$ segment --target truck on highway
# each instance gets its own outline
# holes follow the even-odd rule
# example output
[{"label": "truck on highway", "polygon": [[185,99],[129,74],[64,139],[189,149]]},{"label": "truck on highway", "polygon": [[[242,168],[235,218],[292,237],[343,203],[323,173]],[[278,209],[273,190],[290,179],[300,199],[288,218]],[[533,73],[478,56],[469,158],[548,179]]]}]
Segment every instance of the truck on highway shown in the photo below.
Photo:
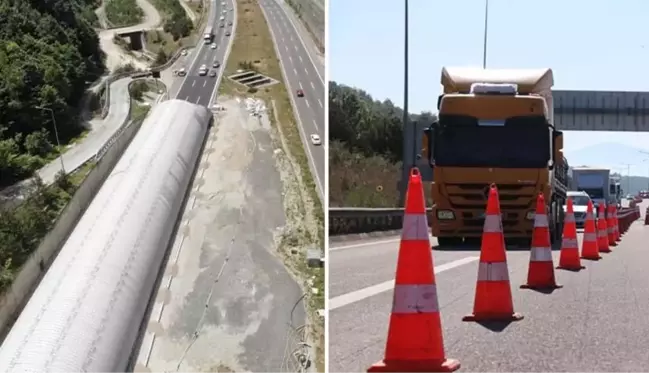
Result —
[{"label": "truck on highway", "polygon": [[475,69],[467,68],[442,68],[441,78],[443,91],[438,100],[438,118],[425,131],[423,138],[423,152],[433,170],[432,195],[432,232],[440,245],[452,245],[473,241],[478,242],[483,232],[484,217],[490,184],[498,185],[504,234],[508,242],[526,245],[531,239],[537,198],[540,192],[544,194],[552,241],[560,239],[564,216],[563,206],[568,192],[568,164],[563,154],[563,134],[553,126],[553,103],[552,98],[553,74],[552,69],[528,70]]},{"label": "truck on highway", "polygon": [[602,203],[606,204],[616,202],[616,187],[614,182],[611,178],[611,169],[597,168],[583,166],[572,168],[572,182],[571,189],[573,190],[586,192],[590,197],[594,204],[598,205]]},{"label": "truck on highway", "polygon": [[212,26],[209,25],[205,27],[203,37],[206,44],[212,43],[211,42],[212,40],[214,35]]}]

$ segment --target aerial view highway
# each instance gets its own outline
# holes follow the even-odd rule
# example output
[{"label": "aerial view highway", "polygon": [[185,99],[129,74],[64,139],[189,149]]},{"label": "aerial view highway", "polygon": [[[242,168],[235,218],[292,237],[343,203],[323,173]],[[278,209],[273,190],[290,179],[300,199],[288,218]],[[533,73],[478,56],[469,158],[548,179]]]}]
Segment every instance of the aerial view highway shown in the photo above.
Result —
[{"label": "aerial view highway", "polygon": [[207,26],[211,26],[213,34],[210,41],[201,40],[192,53],[189,66],[183,68],[183,82],[175,98],[188,101],[203,106],[208,106],[212,100],[217,87],[222,77],[223,68],[233,37],[233,26],[236,19],[233,0],[223,1],[212,0]]},{"label": "aerial view highway", "polygon": [[286,6],[275,0],[259,0],[260,5],[264,11],[280,58],[283,72],[298,122],[301,127],[304,145],[311,164],[312,170],[321,199],[324,195],[324,186],[325,158],[324,146],[312,144],[311,135],[318,135],[326,147],[324,111],[325,97],[324,82],[323,77],[316,65],[316,57],[312,55],[313,48],[309,48],[306,43],[312,42],[309,35],[301,35],[293,21],[287,14]]},{"label": "aerial view highway", "polygon": [[[235,38],[239,16],[236,0],[211,1],[206,30],[188,56],[183,54],[176,65],[171,100],[155,102],[139,130],[126,130],[134,137],[130,143],[118,140],[127,150],[100,160],[97,167],[107,174],[77,223],[71,224],[71,231],[0,348],[0,370],[8,372],[37,371],[281,371],[302,372],[312,368],[314,356],[307,335],[307,319],[303,304],[306,295],[277,254],[289,224],[285,209],[283,177],[287,166],[279,164],[269,118],[265,113],[253,114],[246,105],[250,98],[215,96]],[[47,268],[41,259],[41,271]],[[114,161],[114,168],[105,165]]]}]

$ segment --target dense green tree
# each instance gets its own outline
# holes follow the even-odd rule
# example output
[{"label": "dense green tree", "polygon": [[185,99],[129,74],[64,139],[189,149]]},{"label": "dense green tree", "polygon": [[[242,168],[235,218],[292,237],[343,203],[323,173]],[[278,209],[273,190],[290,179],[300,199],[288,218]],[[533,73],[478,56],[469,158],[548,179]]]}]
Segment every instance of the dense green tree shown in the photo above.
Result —
[{"label": "dense green tree", "polygon": [[0,91],[0,185],[6,185],[28,175],[43,164],[44,159],[54,143],[52,113],[42,107],[52,110],[60,137],[64,142],[81,131],[78,115],[80,102],[89,83],[97,79],[104,71],[103,56],[100,50],[98,37],[92,26],[96,21],[92,9],[97,6],[100,0],[0,0]]},{"label": "dense green tree", "polygon": [[[379,101],[375,100],[365,91],[329,81],[329,136],[330,206],[365,207],[394,207],[398,203],[396,184],[398,179],[403,147],[402,141],[403,133],[403,110],[389,100]],[[421,123],[420,127],[433,121],[433,116],[429,111],[416,115],[410,115],[411,122]]]}]

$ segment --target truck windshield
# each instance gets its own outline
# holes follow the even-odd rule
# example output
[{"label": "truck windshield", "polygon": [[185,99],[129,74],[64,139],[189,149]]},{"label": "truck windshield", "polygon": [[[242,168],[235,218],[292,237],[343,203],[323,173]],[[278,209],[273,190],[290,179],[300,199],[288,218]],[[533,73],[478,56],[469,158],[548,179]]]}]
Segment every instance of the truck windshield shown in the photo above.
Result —
[{"label": "truck windshield", "polygon": [[456,115],[439,115],[439,122],[434,141],[434,157],[436,166],[463,167],[533,168],[547,168],[550,157],[550,134],[547,122],[544,117],[535,116],[531,117],[516,117],[507,119],[502,126],[480,126],[477,118],[473,117]]},{"label": "truck windshield", "polygon": [[580,191],[586,192],[589,195],[591,199],[600,199],[604,198],[604,192],[603,188],[579,188],[579,192]]}]

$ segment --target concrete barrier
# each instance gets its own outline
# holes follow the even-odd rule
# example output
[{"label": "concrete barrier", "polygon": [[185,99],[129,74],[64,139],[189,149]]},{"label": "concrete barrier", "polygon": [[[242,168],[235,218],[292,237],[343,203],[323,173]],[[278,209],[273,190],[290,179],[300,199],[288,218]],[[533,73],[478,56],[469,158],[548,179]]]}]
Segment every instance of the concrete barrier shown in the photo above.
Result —
[{"label": "concrete barrier", "polygon": [[[330,236],[335,236],[400,230],[403,224],[403,209],[393,208],[329,208],[329,227],[328,231]],[[618,213],[618,217],[626,223],[634,221],[640,217],[639,208],[621,208]],[[429,217],[428,217],[431,222],[431,209],[428,209]]]},{"label": "concrete barrier", "polygon": [[37,249],[22,267],[11,286],[0,295],[0,334],[3,339],[29,298],[40,282],[42,277],[75,227],[77,222],[91,202],[97,192],[141,126],[143,119],[133,122],[128,122],[120,132],[120,136],[114,139],[109,148],[104,151],[102,157],[95,157],[96,165],[87,176],[59,216],[53,228],[45,237]]}]

